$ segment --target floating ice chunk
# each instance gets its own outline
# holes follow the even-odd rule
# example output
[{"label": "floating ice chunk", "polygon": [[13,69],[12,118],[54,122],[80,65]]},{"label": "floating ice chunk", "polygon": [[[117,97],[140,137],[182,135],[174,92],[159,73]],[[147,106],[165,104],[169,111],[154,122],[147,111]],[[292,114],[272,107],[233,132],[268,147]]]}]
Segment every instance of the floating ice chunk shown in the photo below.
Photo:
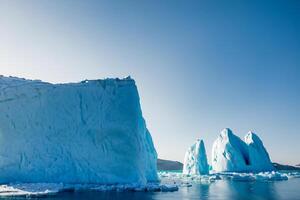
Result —
[{"label": "floating ice chunk", "polygon": [[183,170],[183,174],[198,175],[204,175],[209,173],[209,166],[207,160],[206,152],[203,140],[197,140],[196,143],[191,146],[188,150],[185,155],[184,162]]},{"label": "floating ice chunk", "polygon": [[282,173],[273,171],[271,172],[263,172],[256,174],[255,175],[256,180],[269,181],[275,181],[288,180],[288,177],[286,173]]},{"label": "floating ice chunk", "polygon": [[31,184],[27,183],[23,183],[25,184],[16,184],[0,185],[0,196],[39,196],[52,195],[58,193],[63,190],[64,186],[63,184],[52,184],[46,183],[48,184],[40,183]]},{"label": "floating ice chunk", "polygon": [[40,183],[23,183],[21,184],[16,184],[0,185],[0,197],[15,196],[37,197],[44,196],[55,195],[62,192],[87,191],[112,191],[119,192],[132,191],[155,192],[171,192],[179,190],[177,184],[170,184],[148,183],[146,185],[132,184],[124,184],[108,185],[86,184],[62,184]]},{"label": "floating ice chunk", "polygon": [[160,172],[158,173],[162,183],[165,183],[171,185],[177,185],[180,187],[190,187],[196,184],[209,184],[213,182],[221,180],[228,181],[239,181],[237,182],[243,181],[247,182],[258,181],[262,182],[267,181],[282,181],[287,180],[293,178],[300,178],[300,172],[289,172],[274,171],[270,172],[250,173],[225,172],[211,174],[207,175],[186,175],[181,173],[175,172]]}]

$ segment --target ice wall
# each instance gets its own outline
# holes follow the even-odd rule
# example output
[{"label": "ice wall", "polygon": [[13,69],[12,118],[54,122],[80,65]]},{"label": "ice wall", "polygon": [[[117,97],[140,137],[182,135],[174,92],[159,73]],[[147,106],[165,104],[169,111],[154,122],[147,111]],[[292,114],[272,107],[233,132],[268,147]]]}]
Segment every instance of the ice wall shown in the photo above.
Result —
[{"label": "ice wall", "polygon": [[216,140],[213,145],[212,152],[212,169],[217,172],[251,172],[270,171],[274,170],[271,161],[267,152],[262,142],[256,134],[252,133],[248,133],[245,138],[245,142],[235,135],[233,133],[230,129],[224,129]]},{"label": "ice wall", "polygon": [[124,183],[136,183],[143,184],[150,181],[157,181],[156,164],[157,155],[150,134],[147,129],[141,111],[137,89],[134,80],[130,78],[122,79],[111,79],[84,81],[79,83],[61,84],[53,84],[10,77],[0,76],[0,182],[52,182],[75,183],[101,183],[105,184]]},{"label": "ice wall", "polygon": [[206,152],[203,140],[197,140],[187,151],[185,155],[184,162],[183,170],[183,174],[196,175],[205,175],[209,173],[209,166],[207,160]]}]

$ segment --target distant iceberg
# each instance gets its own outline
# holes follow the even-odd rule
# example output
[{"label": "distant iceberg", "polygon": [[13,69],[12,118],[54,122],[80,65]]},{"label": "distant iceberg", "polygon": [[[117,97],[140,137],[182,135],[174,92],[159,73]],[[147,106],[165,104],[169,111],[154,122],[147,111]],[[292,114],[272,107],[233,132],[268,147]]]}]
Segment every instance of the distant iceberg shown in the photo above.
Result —
[{"label": "distant iceberg", "polygon": [[187,151],[185,155],[184,162],[183,170],[183,174],[196,175],[207,175],[209,172],[209,166],[207,160],[206,152],[203,140],[197,140]]},{"label": "distant iceberg", "polygon": [[271,171],[275,169],[272,164],[268,154],[262,142],[256,134],[249,132],[245,137],[245,142],[235,135],[233,133],[230,129],[224,129],[216,140],[213,145],[212,152],[212,169],[217,172],[250,172],[254,171],[256,172],[267,171]]},{"label": "distant iceberg", "polygon": [[259,137],[254,133],[253,132],[249,132],[245,137],[245,142],[248,146],[249,152],[249,161],[251,166],[254,171],[270,171],[275,170],[271,161],[268,153]]},{"label": "distant iceberg", "polygon": [[11,77],[0,76],[0,182],[5,183],[18,182],[79,183],[116,184],[132,183],[141,184],[158,180],[156,166],[157,155],[149,132],[146,127],[141,111],[138,92],[134,80],[130,78],[122,79],[88,80],[79,83],[61,84],[52,84],[39,81],[34,81]]}]

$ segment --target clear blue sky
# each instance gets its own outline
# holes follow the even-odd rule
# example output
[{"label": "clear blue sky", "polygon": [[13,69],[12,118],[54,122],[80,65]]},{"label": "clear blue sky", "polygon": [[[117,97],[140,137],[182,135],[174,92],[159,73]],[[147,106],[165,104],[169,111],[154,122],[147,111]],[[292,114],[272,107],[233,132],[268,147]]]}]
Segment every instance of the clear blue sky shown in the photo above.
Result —
[{"label": "clear blue sky", "polygon": [[300,1],[292,1],[182,1],[176,0],[150,1],[136,0],[130,1],[44,0],[28,1],[0,0],[0,74],[17,76],[53,82],[72,82],[84,79],[95,79],[107,77],[123,77],[130,75],[136,80],[140,94],[143,113],[154,140],[159,157],[182,161],[186,149],[198,138],[204,138],[209,157],[212,144],[223,127],[229,127],[242,138],[248,130],[253,130],[261,137],[274,161],[293,164],[300,162]]}]

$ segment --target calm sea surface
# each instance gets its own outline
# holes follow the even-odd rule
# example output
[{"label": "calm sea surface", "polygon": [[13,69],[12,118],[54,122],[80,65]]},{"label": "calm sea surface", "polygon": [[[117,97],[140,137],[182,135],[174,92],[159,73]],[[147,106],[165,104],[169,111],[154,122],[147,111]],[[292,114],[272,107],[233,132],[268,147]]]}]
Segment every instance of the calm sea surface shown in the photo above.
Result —
[{"label": "calm sea surface", "polygon": [[[207,184],[196,184],[191,187],[180,187],[178,191],[174,192],[82,192],[64,193],[53,196],[49,196],[41,198],[34,198],[32,199],[59,200],[71,200],[75,199],[94,200],[98,199],[103,200],[109,200],[113,199],[122,200],[170,200],[178,199],[217,200],[230,200],[234,199],[249,200],[262,200],[266,199],[271,200],[279,200],[283,199],[292,200],[300,200],[300,178],[295,178],[285,181],[263,182],[239,182],[222,180]],[[7,200],[12,198],[3,198]]]}]

